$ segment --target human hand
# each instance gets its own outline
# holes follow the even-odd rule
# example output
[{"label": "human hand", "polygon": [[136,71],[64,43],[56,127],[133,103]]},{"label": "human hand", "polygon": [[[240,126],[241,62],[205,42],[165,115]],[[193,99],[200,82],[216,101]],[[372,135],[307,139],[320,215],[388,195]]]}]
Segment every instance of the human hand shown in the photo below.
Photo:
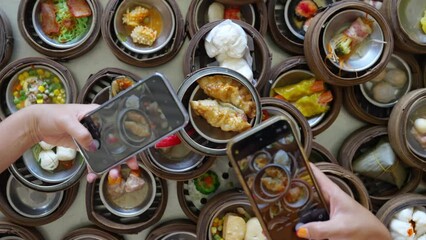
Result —
[{"label": "human hand", "polygon": [[313,222],[302,225],[297,230],[297,236],[301,238],[312,239],[328,239],[332,240],[349,239],[358,239],[362,240],[371,239],[377,239],[386,240],[391,239],[389,231],[373,214],[345,193],[314,165],[310,164],[312,169],[326,202],[329,206],[330,210],[330,220],[322,222]]}]

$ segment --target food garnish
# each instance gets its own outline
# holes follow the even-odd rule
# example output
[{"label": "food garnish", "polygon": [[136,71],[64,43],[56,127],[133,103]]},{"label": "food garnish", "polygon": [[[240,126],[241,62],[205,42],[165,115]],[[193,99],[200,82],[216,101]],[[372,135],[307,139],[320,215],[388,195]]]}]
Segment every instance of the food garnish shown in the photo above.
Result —
[{"label": "food garnish", "polygon": [[297,17],[304,19],[308,19],[313,17],[318,11],[318,6],[311,0],[301,0],[297,5],[295,9],[295,13]]},{"label": "food garnish", "polygon": [[237,20],[241,20],[241,15],[240,8],[236,6],[228,7],[226,7],[224,11],[224,19],[230,19]]},{"label": "food garnish", "polygon": [[203,194],[207,194],[206,195],[210,194],[214,192],[219,188],[220,184],[219,179],[216,173],[210,170],[205,173],[199,177],[193,180],[195,186],[197,190]]},{"label": "food garnish", "polygon": [[424,16],[422,17],[420,21],[421,27],[424,33],[426,34],[426,9],[424,12]]}]

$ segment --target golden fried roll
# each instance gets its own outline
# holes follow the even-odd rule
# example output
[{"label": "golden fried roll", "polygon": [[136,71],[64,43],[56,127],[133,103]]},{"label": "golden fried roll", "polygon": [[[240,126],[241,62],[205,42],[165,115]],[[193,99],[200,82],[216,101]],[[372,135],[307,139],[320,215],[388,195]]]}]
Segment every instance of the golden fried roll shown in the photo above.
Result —
[{"label": "golden fried roll", "polygon": [[248,89],[241,84],[235,80],[227,76],[221,75],[214,75],[212,76],[207,76],[202,78],[197,81],[199,85],[204,91],[208,95],[225,103],[230,103],[239,108],[243,110],[246,115],[250,118],[254,118],[256,114],[256,106]]},{"label": "golden fried roll", "polygon": [[216,100],[206,99],[208,100],[191,101],[190,103],[192,108],[196,114],[201,116],[206,119],[209,124],[215,127],[220,127],[224,131],[230,131],[241,132],[252,127],[247,121],[247,118],[243,111],[229,104],[224,103],[220,103]]},{"label": "golden fried roll", "polygon": [[125,121],[124,124],[125,128],[135,135],[139,137],[148,137],[150,134],[149,126],[146,124],[141,124],[136,122],[130,121]]}]

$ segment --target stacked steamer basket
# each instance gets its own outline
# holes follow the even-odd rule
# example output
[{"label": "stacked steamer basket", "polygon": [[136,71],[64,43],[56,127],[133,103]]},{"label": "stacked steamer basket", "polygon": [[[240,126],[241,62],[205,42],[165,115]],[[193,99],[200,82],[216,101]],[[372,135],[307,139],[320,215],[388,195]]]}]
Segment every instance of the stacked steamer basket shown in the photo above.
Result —
[{"label": "stacked steamer basket", "polygon": [[426,198],[424,195],[408,193],[397,196],[385,203],[379,210],[376,215],[381,222],[388,228],[394,240],[395,239],[423,239],[426,235]]},{"label": "stacked steamer basket", "polygon": [[13,36],[11,26],[5,14],[1,9],[0,12],[0,46],[2,46],[0,49],[0,69],[5,66],[8,62],[12,54],[13,46]]},{"label": "stacked steamer basket", "polygon": [[[163,64],[171,60],[176,55],[183,44],[185,37],[185,29],[183,17],[177,4],[174,0],[163,0],[159,1],[149,0],[140,1],[130,0],[124,0],[118,1],[110,0],[107,5],[103,16],[101,29],[103,38],[107,43],[114,55],[120,60],[126,63],[140,67],[151,67]],[[137,39],[136,44],[130,34],[134,31],[134,27],[124,23],[123,18],[127,11],[129,12],[142,7],[154,13],[150,18],[144,18],[149,20],[145,27],[152,27],[157,33],[154,41],[142,44]],[[152,18],[155,14],[156,18]]]},{"label": "stacked steamer basket", "polygon": [[93,226],[88,226],[86,227],[82,227],[74,230],[64,235],[65,236],[61,239],[64,240],[70,240],[87,239],[91,239],[112,240],[121,240],[125,239],[123,237],[116,234],[107,232]]},{"label": "stacked steamer basket", "polygon": [[[39,162],[36,155],[40,156],[40,152],[35,152],[38,144],[27,151],[9,167],[9,172],[5,171],[1,175],[4,183],[1,191],[2,213],[12,221],[29,226],[37,226],[49,223],[61,217],[71,205],[76,197],[79,187],[78,182],[86,169],[85,164],[80,154],[75,155],[73,160],[59,163],[61,167],[51,171],[45,170]],[[67,68],[51,60],[43,58],[25,58],[11,63],[2,69],[0,83],[3,98],[0,111],[2,119],[26,106],[31,94],[22,85],[30,78],[42,81],[46,90],[50,90],[54,94],[50,95],[38,87],[39,93],[43,98],[32,99],[33,103],[68,103],[75,102],[77,89],[75,81]],[[32,200],[22,201],[27,198]],[[36,197],[30,199],[30,195]]]},{"label": "stacked steamer basket", "polygon": [[191,2],[186,19],[187,23],[187,30],[191,38],[198,32],[201,27],[208,23],[228,18],[241,20],[247,23],[253,27],[263,35],[265,35],[267,30],[267,9],[264,1],[254,0],[233,1],[231,0],[196,0]]},{"label": "stacked steamer basket", "polygon": [[[225,192],[231,189],[238,188],[240,185],[232,166],[227,157],[217,157],[211,167],[203,174],[196,178],[185,181],[181,181],[177,183],[177,194],[180,206],[187,217],[194,222],[198,220],[200,213],[209,202],[211,199],[221,195]],[[200,184],[209,178],[212,178],[217,183],[213,189],[208,190],[208,192],[200,188]]]},{"label": "stacked steamer basket", "polygon": [[[97,0],[87,0],[85,6],[85,12],[75,13],[70,14],[78,14],[73,21],[73,29],[69,30],[63,30],[68,26],[60,21],[58,29],[43,29],[43,27],[49,24],[42,21],[42,9],[51,8],[55,9],[62,8],[58,10],[54,10],[56,14],[65,14],[64,11],[71,11],[65,1],[54,3],[46,3],[40,0],[34,1],[26,0],[20,2],[18,16],[19,29],[22,35],[29,45],[39,52],[53,59],[64,61],[80,56],[93,48],[97,41],[100,35],[102,8],[100,4]],[[62,18],[55,15],[56,19]],[[67,35],[72,34],[71,37]]]},{"label": "stacked steamer basket", "polygon": [[[399,99],[409,91],[417,89],[424,86],[421,69],[417,61],[414,56],[398,52],[394,52],[385,70],[378,76],[368,82],[343,89],[345,97],[343,102],[346,108],[351,114],[359,119],[372,124],[386,125],[388,121],[392,110]],[[391,87],[387,83],[395,79],[398,81],[397,86],[399,88]],[[388,91],[381,92],[384,88],[382,87],[388,87],[391,96],[383,98],[383,94],[388,95]]]},{"label": "stacked steamer basket", "polygon": [[268,3],[268,25],[273,41],[282,49],[297,55],[303,54],[303,46],[307,29],[313,17],[317,14],[326,9],[330,5],[337,1],[335,0],[329,0],[316,2],[316,9],[310,14],[306,16],[296,16],[295,11],[296,7],[302,1],[286,0],[270,0]]},{"label": "stacked steamer basket", "polygon": [[[90,220],[99,227],[106,230],[123,234],[137,233],[151,226],[160,220],[167,204],[167,185],[166,181],[154,175],[141,163],[139,163],[140,167],[141,175],[146,183],[144,187],[137,191],[146,191],[145,193],[135,192],[131,194],[140,194],[130,206],[123,206],[116,202],[107,193],[109,181],[105,173],[101,179],[97,179],[94,183],[87,183],[86,188],[86,208],[87,214]],[[134,74],[124,70],[115,68],[105,68],[90,76],[78,98],[78,102],[83,103],[93,103],[102,104],[110,99],[115,86],[114,81],[119,81],[125,79],[129,81],[136,82],[140,77]],[[124,166],[122,166],[122,173],[130,171]],[[141,161],[140,156],[138,156],[138,161]],[[125,89],[119,89],[120,92]],[[108,133],[110,135],[115,133]]]},{"label": "stacked steamer basket", "polygon": [[418,89],[410,92],[401,98],[395,106],[390,116],[388,124],[389,138],[390,142],[398,155],[404,162],[410,166],[418,168],[424,171],[426,170],[425,151],[424,145],[422,141],[423,132],[422,125],[425,109],[425,103],[426,89]]},{"label": "stacked steamer basket", "polygon": [[395,47],[403,51],[415,54],[426,54],[426,37],[425,32],[422,27],[421,19],[425,16],[424,11],[426,8],[426,2],[419,0],[412,1],[406,0],[389,0],[383,3],[383,11],[393,30],[395,41]]},{"label": "stacked steamer basket", "polygon": [[[366,3],[358,2],[338,2],[323,12],[315,16],[305,35],[304,50],[308,65],[315,76],[333,85],[346,86],[351,86],[363,83],[368,81],[379,75],[386,67],[391,57],[393,48],[393,38],[391,30],[384,17],[374,8]],[[369,33],[367,38],[359,38],[356,36],[349,37],[343,33],[351,25],[355,28],[370,26],[364,33]],[[356,43],[355,47],[346,47],[350,40]]]},{"label": "stacked steamer basket", "polygon": [[0,221],[0,236],[5,239],[10,239],[35,240],[44,239],[44,238],[41,234],[36,228],[28,227],[23,227],[19,225],[5,221]]},{"label": "stacked steamer basket", "polygon": [[338,159],[341,165],[348,170],[353,172],[359,176],[368,190],[373,207],[373,211],[377,211],[385,202],[401,194],[413,191],[418,185],[421,180],[422,174],[420,170],[416,168],[406,166],[395,154],[396,150],[389,145],[388,133],[386,127],[380,126],[374,126],[372,127],[365,127],[357,130],[346,138],[339,151]]},{"label": "stacked steamer basket", "polygon": [[162,239],[167,240],[176,239],[195,240],[197,239],[196,230],[196,225],[188,220],[183,220],[177,219],[179,220],[174,220],[163,223],[159,226],[158,226],[149,233],[146,240],[158,240]]},{"label": "stacked steamer basket", "polygon": [[[327,110],[320,113],[312,112],[306,112],[307,108],[298,110],[304,114],[311,114],[306,117],[313,134],[315,136],[319,134],[325,130],[332,124],[339,114],[342,103],[341,89],[334,85],[327,84],[321,79],[316,77],[310,70],[304,57],[300,56],[295,57],[290,57],[272,68],[270,72],[269,79],[263,87],[262,97],[274,97],[282,99],[286,96],[296,95],[299,88],[294,87],[298,85],[307,85],[302,88],[309,89],[313,89],[309,94],[321,94],[320,97],[328,93],[332,95],[332,101],[324,103],[329,106]],[[297,104],[297,101],[298,99],[290,99]],[[303,84],[308,82],[310,84]]]},{"label": "stacked steamer basket", "polygon": [[312,150],[310,155],[308,155],[309,157],[309,161],[313,162],[314,163],[326,162],[336,164],[338,164],[338,162],[334,155],[325,147],[320,144],[316,142],[313,142],[312,146]]}]

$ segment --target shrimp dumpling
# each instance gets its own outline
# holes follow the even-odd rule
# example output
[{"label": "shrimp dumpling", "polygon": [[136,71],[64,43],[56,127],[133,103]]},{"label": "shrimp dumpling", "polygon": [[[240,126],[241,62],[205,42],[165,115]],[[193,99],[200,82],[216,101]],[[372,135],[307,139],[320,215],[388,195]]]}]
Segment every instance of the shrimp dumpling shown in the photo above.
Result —
[{"label": "shrimp dumpling", "polygon": [[405,84],[407,81],[407,77],[404,71],[403,71],[399,69],[390,69],[386,74],[385,80],[392,85],[397,88],[402,88]]},{"label": "shrimp dumpling", "polygon": [[56,154],[58,158],[59,161],[67,161],[74,160],[76,157],[76,153],[77,153],[75,149],[63,147],[62,146],[58,146],[56,149]]},{"label": "shrimp dumpling", "polygon": [[372,90],[373,98],[377,101],[381,103],[388,103],[395,99],[397,94],[397,90],[395,87],[388,83],[383,81],[384,82],[380,82],[374,86]]}]

